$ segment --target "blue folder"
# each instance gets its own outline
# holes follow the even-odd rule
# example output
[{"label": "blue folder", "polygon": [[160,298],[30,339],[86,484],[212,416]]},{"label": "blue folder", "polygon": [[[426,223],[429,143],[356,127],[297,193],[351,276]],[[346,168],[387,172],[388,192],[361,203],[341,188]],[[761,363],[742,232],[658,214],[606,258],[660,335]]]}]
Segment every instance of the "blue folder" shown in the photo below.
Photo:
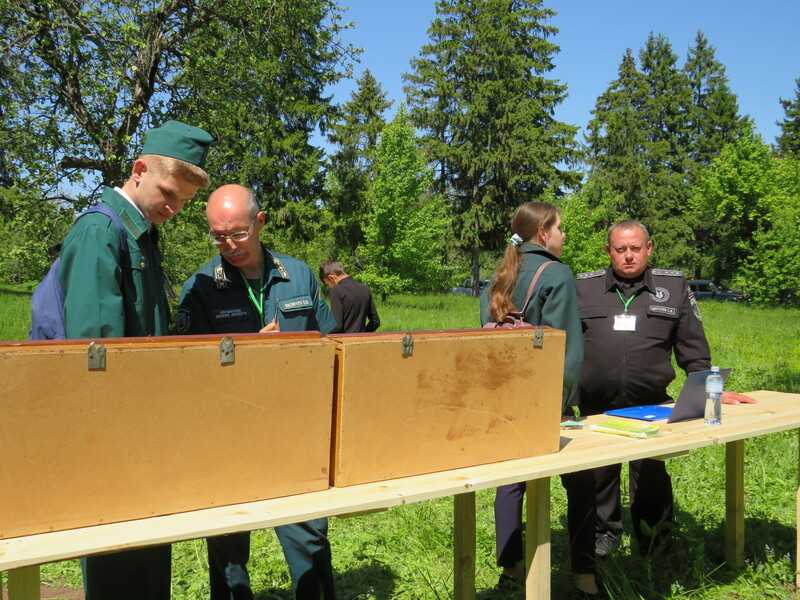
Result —
[{"label": "blue folder", "polygon": [[669,418],[673,409],[671,406],[656,405],[642,405],[610,410],[605,412],[605,415],[629,418],[648,421],[654,421],[665,420]]}]

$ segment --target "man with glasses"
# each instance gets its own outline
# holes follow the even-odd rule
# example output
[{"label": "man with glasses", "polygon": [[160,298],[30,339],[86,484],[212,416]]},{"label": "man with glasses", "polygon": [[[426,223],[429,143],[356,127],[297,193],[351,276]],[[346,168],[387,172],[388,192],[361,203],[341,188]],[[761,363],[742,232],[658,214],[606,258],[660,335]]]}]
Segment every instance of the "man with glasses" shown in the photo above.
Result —
[{"label": "man with glasses", "polygon": [[[317,330],[326,334],[336,328],[336,322],[319,294],[319,285],[308,266],[300,260],[265,249],[258,236],[265,224],[265,213],[260,211],[253,192],[245,187],[229,183],[215,190],[209,198],[206,211],[211,240],[220,253],[192,275],[183,286],[176,323],[178,333],[189,334],[303,331]],[[334,599],[334,591],[330,547],[327,537],[327,518],[275,528],[289,566],[295,598],[305,600]],[[211,600],[253,599],[246,565],[249,557],[250,534],[246,532],[208,538]]]}]

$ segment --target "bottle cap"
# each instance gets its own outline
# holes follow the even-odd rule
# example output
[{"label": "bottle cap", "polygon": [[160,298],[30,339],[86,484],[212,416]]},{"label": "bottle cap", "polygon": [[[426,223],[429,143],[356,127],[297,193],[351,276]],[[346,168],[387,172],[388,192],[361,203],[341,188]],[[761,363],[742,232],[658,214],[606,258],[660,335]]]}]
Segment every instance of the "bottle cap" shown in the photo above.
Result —
[{"label": "bottle cap", "polygon": [[719,373],[720,369],[718,366],[712,366],[711,368],[711,372],[714,373]]}]

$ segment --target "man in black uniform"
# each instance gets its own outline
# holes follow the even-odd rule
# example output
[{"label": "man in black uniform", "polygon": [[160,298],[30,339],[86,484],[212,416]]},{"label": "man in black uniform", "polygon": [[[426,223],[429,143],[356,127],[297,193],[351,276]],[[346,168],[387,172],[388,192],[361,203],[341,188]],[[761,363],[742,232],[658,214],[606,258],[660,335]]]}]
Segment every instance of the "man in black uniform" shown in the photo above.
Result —
[{"label": "man in black uniform", "polygon": [[[585,342],[585,355],[579,387],[582,407],[586,414],[598,414],[613,408],[668,402],[667,387],[675,375],[670,361],[673,350],[679,366],[687,373],[710,369],[710,353],[697,303],[681,271],[652,268],[647,265],[654,246],[645,225],[631,220],[615,224],[609,229],[607,249],[611,262],[611,268],[577,275],[577,290]],[[631,516],[640,551],[646,555],[668,530],[673,518],[673,504],[671,480],[662,460],[645,459],[630,462],[630,480]],[[595,469],[597,515],[596,552],[599,557],[609,555],[619,544],[622,530],[620,488],[620,464]],[[748,397],[725,391],[722,402],[733,403],[753,401]]]},{"label": "man in black uniform", "polygon": [[345,272],[341,262],[329,260],[321,265],[319,271],[320,280],[330,289],[330,297],[331,309],[337,323],[337,331],[342,333],[371,332],[376,330],[381,323],[368,286],[353,279]]}]

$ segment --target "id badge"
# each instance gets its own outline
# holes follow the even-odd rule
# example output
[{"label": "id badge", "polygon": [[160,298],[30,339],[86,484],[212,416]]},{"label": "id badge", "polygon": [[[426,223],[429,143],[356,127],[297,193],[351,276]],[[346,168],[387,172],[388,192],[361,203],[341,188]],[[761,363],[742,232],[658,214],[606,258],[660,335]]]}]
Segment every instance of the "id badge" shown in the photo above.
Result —
[{"label": "id badge", "polygon": [[636,315],[624,313],[625,314],[621,314],[615,315],[614,320],[614,331],[636,331]]}]

